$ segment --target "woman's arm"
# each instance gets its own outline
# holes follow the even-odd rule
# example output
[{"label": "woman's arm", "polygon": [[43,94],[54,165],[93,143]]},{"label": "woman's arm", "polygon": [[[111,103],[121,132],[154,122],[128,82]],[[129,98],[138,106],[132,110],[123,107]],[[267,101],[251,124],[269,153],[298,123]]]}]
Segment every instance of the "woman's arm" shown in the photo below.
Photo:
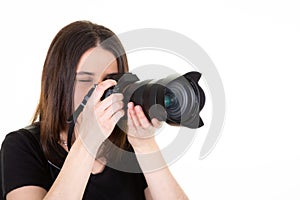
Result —
[{"label": "woman's arm", "polygon": [[[146,179],[149,188],[145,190],[147,200],[149,196],[154,199],[158,200],[173,199],[180,199],[184,200],[188,198],[180,186],[172,175],[166,164],[158,146],[155,140],[154,135],[155,129],[159,127],[160,125],[159,121],[155,119],[152,120],[152,124],[150,123],[144,114],[140,106],[136,106],[134,107],[133,103],[128,103],[128,139],[133,147],[137,157],[137,159]],[[149,190],[151,195],[146,191]]]},{"label": "woman's arm", "polygon": [[[154,199],[169,199],[184,200],[188,198],[180,186],[172,175],[163,158],[161,154],[158,146],[155,141],[152,141],[152,144],[144,148],[140,148],[139,150],[135,149],[138,161],[146,179],[151,196]],[[144,154],[148,152],[155,152],[155,158],[148,158]],[[163,168],[157,169],[154,168],[160,166]],[[147,172],[152,169],[154,171]],[[149,143],[151,141],[146,141]]]},{"label": "woman's arm", "polygon": [[95,159],[91,155],[85,148],[82,143],[80,139],[76,139],[76,140],[71,149],[59,174],[53,185],[47,193],[45,189],[41,187],[35,186],[26,186],[18,188],[13,190],[7,194],[7,200],[28,199],[34,200],[49,199],[81,199],[92,169],[93,164]]},{"label": "woman's arm", "polygon": [[[116,81],[111,80],[107,80],[102,82],[98,85],[83,111],[81,121],[79,124],[77,137],[70,151],[58,176],[48,192],[41,187],[35,186],[25,186],[13,190],[7,194],[7,200],[29,199],[36,200],[45,199],[47,200],[68,199],[72,200],[77,199],[82,199],[90,174],[92,171],[93,166],[98,149],[105,139],[109,137],[118,120],[123,116],[124,112],[122,109],[123,105],[121,103],[123,96],[119,94],[112,94],[107,98],[100,102],[99,100],[106,89],[116,84]],[[24,198],[24,194],[29,195]]]},{"label": "woman's arm", "polygon": [[57,199],[82,199],[93,165],[95,158],[87,150],[84,146],[81,139],[77,138],[71,149],[59,174],[54,183],[47,194],[44,199],[46,200]]}]

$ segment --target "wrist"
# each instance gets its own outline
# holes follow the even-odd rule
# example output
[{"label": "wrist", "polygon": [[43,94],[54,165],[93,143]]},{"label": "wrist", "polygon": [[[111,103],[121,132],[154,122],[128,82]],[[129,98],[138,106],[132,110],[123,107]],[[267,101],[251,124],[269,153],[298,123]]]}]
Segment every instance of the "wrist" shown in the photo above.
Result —
[{"label": "wrist", "polygon": [[77,138],[73,144],[68,154],[67,158],[73,160],[71,159],[81,160],[79,161],[87,164],[88,166],[93,163],[95,159],[93,155],[91,153],[86,147],[82,140],[78,138]]},{"label": "wrist", "polygon": [[154,138],[152,139],[140,139],[144,141],[137,143],[139,144],[132,144],[133,150],[134,148],[135,153],[140,154],[144,154],[153,153],[159,151],[160,151],[160,149],[156,142]]},{"label": "wrist", "polygon": [[167,165],[162,154],[161,155],[160,149],[156,142],[154,141],[155,142],[150,142],[142,146],[136,147],[134,147],[135,154],[137,158],[140,167],[143,172],[144,173],[148,173],[156,171],[164,168],[168,166]]},{"label": "wrist", "polygon": [[92,138],[83,137],[82,135],[79,135],[76,140],[77,142],[78,140],[78,146],[80,149],[84,149],[87,152],[95,159],[99,149],[104,142],[104,140],[103,139],[99,140],[96,140],[96,138],[93,142]]},{"label": "wrist", "polygon": [[95,128],[91,128],[89,129],[85,127],[79,127],[79,129],[77,133],[76,134],[76,140],[78,140],[80,147],[85,149],[92,157],[96,158],[96,156],[100,147],[104,142],[106,139],[106,138],[102,133],[101,131],[96,132],[95,130],[98,130]]}]

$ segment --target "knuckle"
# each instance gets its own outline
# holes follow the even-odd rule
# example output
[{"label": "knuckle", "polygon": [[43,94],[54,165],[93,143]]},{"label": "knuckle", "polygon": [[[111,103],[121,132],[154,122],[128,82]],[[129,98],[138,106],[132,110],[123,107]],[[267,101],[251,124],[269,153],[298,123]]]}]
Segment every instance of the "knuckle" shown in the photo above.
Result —
[{"label": "knuckle", "polygon": [[105,90],[111,86],[113,85],[107,80],[100,82],[97,87],[99,87],[99,86],[103,89],[101,90]]},{"label": "knuckle", "polygon": [[123,108],[123,103],[121,102],[117,102],[112,105],[112,110],[115,111],[119,110]]},{"label": "knuckle", "polygon": [[113,100],[115,101],[119,101],[123,100],[124,96],[123,98],[123,94],[119,93],[115,93],[111,95]]},{"label": "knuckle", "polygon": [[118,93],[120,100],[123,100],[124,99],[124,95],[122,93]]},{"label": "knuckle", "polygon": [[113,118],[115,123],[124,115],[124,111],[123,110],[119,110],[121,111],[116,112],[112,118]]},{"label": "knuckle", "polygon": [[111,94],[108,98],[110,103],[116,102],[115,101],[115,94]]},{"label": "knuckle", "polygon": [[124,107],[124,103],[121,101],[120,100],[118,104],[119,108],[123,108]]},{"label": "knuckle", "polygon": [[138,115],[141,120],[146,120],[146,119],[145,115],[141,112],[139,112]]},{"label": "knuckle", "polygon": [[124,111],[122,110],[121,110],[117,112],[117,118],[119,119],[124,115]]},{"label": "knuckle", "polygon": [[101,83],[97,85],[97,90],[100,92],[104,91],[104,89],[105,89],[103,84]]},{"label": "knuckle", "polygon": [[123,110],[120,111],[121,117],[125,115],[125,111]]},{"label": "knuckle", "polygon": [[134,116],[135,118],[136,114],[134,110],[130,110],[130,113],[133,118]]}]

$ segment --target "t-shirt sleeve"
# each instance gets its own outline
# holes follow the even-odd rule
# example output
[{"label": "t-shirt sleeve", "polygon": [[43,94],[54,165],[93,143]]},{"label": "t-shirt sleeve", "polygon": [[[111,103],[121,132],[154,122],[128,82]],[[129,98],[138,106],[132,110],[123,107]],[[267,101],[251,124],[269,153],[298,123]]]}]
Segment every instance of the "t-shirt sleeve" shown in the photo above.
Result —
[{"label": "t-shirt sleeve", "polygon": [[32,134],[26,131],[18,130],[20,131],[13,132],[7,135],[2,143],[1,152],[0,168],[1,182],[0,194],[2,195],[0,198],[6,199],[6,195],[11,191],[15,189],[23,186],[27,186],[31,185],[43,187],[47,190],[50,188],[50,181],[51,179],[48,168],[47,161],[45,158],[38,141]]},{"label": "t-shirt sleeve", "polygon": [[141,185],[141,187],[144,191],[148,186],[148,185],[146,181],[145,177],[143,173],[142,172],[139,176],[140,183]]}]

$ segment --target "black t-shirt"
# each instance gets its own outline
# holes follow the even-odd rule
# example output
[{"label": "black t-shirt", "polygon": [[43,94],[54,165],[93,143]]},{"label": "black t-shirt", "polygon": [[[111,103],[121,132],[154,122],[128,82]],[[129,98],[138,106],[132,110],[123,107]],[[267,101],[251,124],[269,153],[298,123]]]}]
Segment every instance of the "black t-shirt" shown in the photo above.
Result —
[{"label": "black t-shirt", "polygon": [[[39,186],[48,191],[54,182],[60,170],[59,168],[46,159],[41,147],[39,140],[39,127],[35,127],[36,130],[32,132],[25,129],[21,129],[17,131],[8,134],[2,144],[1,150],[0,171],[1,184],[0,185],[0,199],[6,199],[6,194],[17,188],[30,185]],[[84,192],[83,199],[99,199],[103,200],[122,199],[127,199],[134,200],[145,199],[144,190],[147,186],[145,178],[142,173],[131,173],[119,171],[108,166],[105,166],[104,170],[98,174],[91,174]]]}]

